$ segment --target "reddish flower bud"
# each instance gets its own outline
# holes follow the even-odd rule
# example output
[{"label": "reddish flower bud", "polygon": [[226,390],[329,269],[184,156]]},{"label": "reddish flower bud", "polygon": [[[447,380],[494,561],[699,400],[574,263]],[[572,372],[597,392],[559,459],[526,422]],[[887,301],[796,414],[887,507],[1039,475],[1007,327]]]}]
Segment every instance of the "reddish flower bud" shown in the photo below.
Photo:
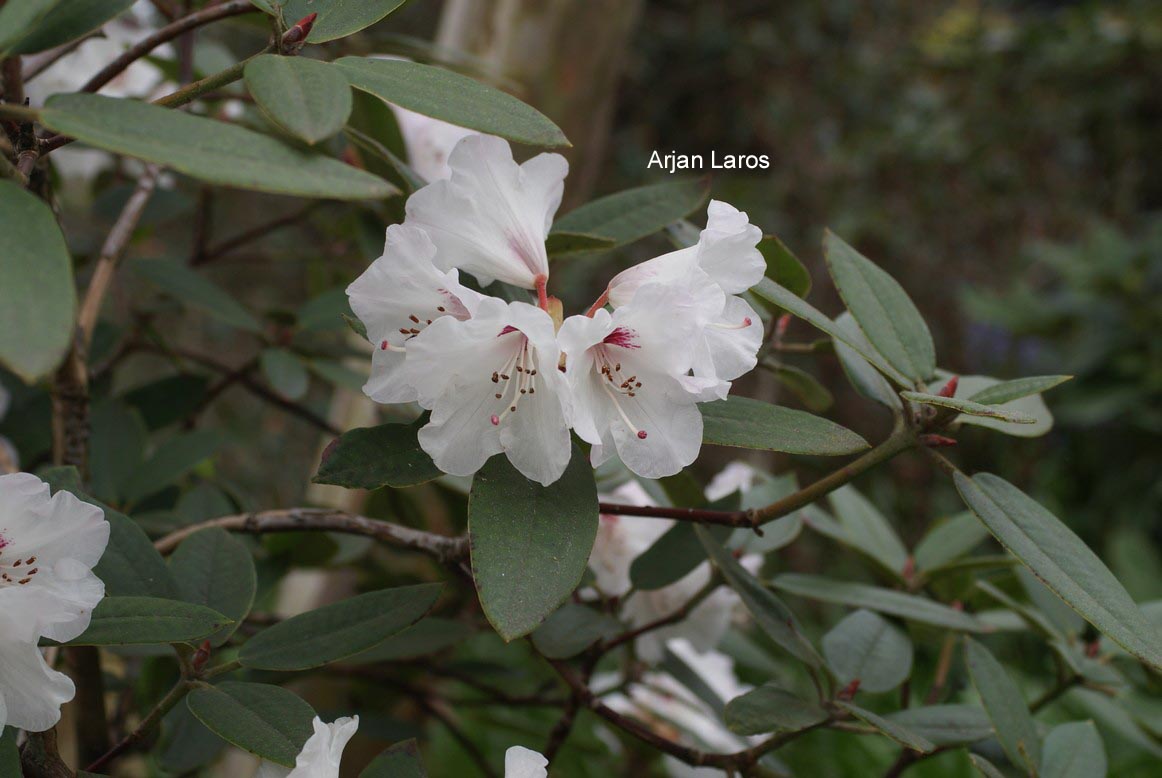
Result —
[{"label": "reddish flower bud", "polygon": [[1100,652],[1100,643],[1098,640],[1094,640],[1085,644],[1085,654],[1088,658],[1093,659],[1097,658]]},{"label": "reddish flower bud", "polygon": [[919,439],[922,444],[928,447],[948,447],[957,445],[956,439],[941,435],[928,433],[920,435]]},{"label": "reddish flower bud", "polygon": [[958,386],[959,376],[953,376],[938,392],[938,396],[950,398],[954,397]]},{"label": "reddish flower bud", "polygon": [[790,313],[782,314],[777,321],[775,331],[775,337],[778,339],[782,339],[785,335],[790,323],[792,317]]},{"label": "reddish flower bud", "polygon": [[195,672],[200,672],[204,667],[208,661],[211,655],[211,645],[210,640],[206,639],[199,647],[196,651],[192,659],[192,666]]},{"label": "reddish flower bud", "polygon": [[283,35],[283,43],[289,44],[298,43],[304,41],[309,34],[317,17],[317,13],[311,13],[300,20]]},{"label": "reddish flower bud", "polygon": [[847,701],[851,701],[857,692],[861,683],[860,679],[856,678],[837,693],[838,700]]},{"label": "reddish flower bud", "polygon": [[902,569],[901,574],[905,581],[911,581],[915,574],[916,566],[914,556],[913,558],[910,554],[906,559]]}]

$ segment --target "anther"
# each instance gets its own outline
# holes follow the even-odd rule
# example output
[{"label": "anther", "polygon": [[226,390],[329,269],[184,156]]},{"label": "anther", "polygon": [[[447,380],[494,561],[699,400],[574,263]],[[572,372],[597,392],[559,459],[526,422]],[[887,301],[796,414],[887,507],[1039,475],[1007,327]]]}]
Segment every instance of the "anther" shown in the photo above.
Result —
[{"label": "anther", "polygon": [[413,314],[408,317],[413,323],[419,323],[419,321],[418,317]]}]

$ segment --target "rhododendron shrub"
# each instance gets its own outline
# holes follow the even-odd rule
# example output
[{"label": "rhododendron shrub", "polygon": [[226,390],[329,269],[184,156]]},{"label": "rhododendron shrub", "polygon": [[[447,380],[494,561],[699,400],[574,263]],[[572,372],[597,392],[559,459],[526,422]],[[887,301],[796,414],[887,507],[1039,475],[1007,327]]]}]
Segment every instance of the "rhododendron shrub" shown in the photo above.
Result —
[{"label": "rhododendron shrub", "polygon": [[[1156,608],[1142,608],[1063,520],[1001,475],[949,446],[980,435],[1043,436],[1053,424],[1043,395],[1069,376],[963,376],[942,360],[908,288],[834,233],[825,233],[822,255],[840,306],[810,292],[810,275],[787,247],[703,180],[655,182],[567,208],[569,139],[550,119],[507,93],[441,65],[369,54],[353,34],[382,21],[400,2],[224,2],[208,4],[52,3],[10,1],[0,6],[0,127],[0,726],[0,775],[288,776],[294,778],[439,776],[746,775],[830,775],[836,743],[854,743],[876,775],[931,768],[1052,778],[1106,774],[1106,741],[1159,758],[1146,695],[1157,688],[1162,652]],[[771,401],[759,375],[786,375],[789,354],[839,368],[819,372],[846,383],[883,432],[865,437],[823,415]],[[862,476],[900,457],[929,475],[941,514],[923,515],[923,533],[907,532]],[[230,260],[288,227],[298,231],[257,274],[233,273]],[[191,38],[227,25],[253,56],[190,48]],[[83,226],[59,196],[80,175]]]}]

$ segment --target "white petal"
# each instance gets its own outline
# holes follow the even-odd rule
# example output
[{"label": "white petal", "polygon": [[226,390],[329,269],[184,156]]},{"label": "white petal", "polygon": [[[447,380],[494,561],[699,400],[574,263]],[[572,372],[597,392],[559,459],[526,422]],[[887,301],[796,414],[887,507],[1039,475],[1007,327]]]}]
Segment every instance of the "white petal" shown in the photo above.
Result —
[{"label": "white petal", "polygon": [[458,377],[465,383],[471,384],[481,379],[489,380],[497,362],[505,363],[516,347],[509,341],[497,337],[506,324],[507,304],[499,299],[487,297],[480,302],[474,317],[463,321],[450,317],[437,320],[419,335],[407,342],[407,357],[402,373],[402,380],[416,388],[419,403],[429,409],[446,392],[449,384]]},{"label": "white petal", "polygon": [[609,303],[615,309],[629,304],[642,286],[651,283],[658,283],[668,285],[686,285],[688,276],[697,266],[698,253],[696,246],[674,251],[630,267],[614,276],[608,286]]},{"label": "white petal", "polygon": [[406,146],[409,165],[426,181],[446,180],[453,174],[447,161],[455,145],[464,138],[478,133],[471,130],[389,104],[394,113]]},{"label": "white petal", "polygon": [[508,143],[492,136],[474,135],[461,140],[450,155],[451,179],[428,185],[414,193],[406,203],[406,222],[424,228],[438,248],[436,264],[445,269],[458,268],[476,275],[483,284],[495,279],[526,288],[534,288],[536,276],[548,276],[549,270],[544,242],[561,199],[568,166],[564,158],[556,154],[542,154],[520,165],[515,164]]},{"label": "white petal", "polygon": [[75,691],[74,683],[65,675],[49,668],[35,642],[12,640],[0,637],[0,708],[6,708],[6,714],[0,721],[14,728],[37,732],[48,730],[56,724],[60,717],[60,707],[73,698]]},{"label": "white petal", "polygon": [[746,301],[739,297],[731,296],[726,299],[722,313],[702,328],[695,352],[693,370],[696,377],[730,381],[737,378],[753,369],[757,363],[757,353],[762,343],[764,329],[760,318]]},{"label": "white petal", "polygon": [[746,492],[753,488],[755,481],[759,474],[753,466],[745,462],[735,461],[726,465],[722,471],[715,475],[705,489],[705,495],[708,500],[713,502],[726,497],[736,492]]},{"label": "white petal", "polygon": [[364,390],[373,400],[384,403],[410,402],[416,400],[416,390],[403,379],[401,370],[404,360],[404,349],[415,333],[423,331],[430,323],[443,317],[470,318],[481,296],[459,284],[456,271],[439,271],[432,262],[437,248],[422,230],[410,225],[393,225],[387,229],[384,252],[347,290],[352,309],[366,327],[369,341],[373,344],[372,372]]},{"label": "white petal", "polygon": [[762,231],[756,226],[749,223],[747,215],[724,202],[713,200],[709,203],[707,228],[702,231],[697,249],[698,264],[727,294],[738,294],[752,287],[762,279],[765,271],[765,262],[760,252],[755,247],[762,238]]},{"label": "white petal", "polygon": [[542,754],[520,746],[514,746],[507,749],[505,757],[505,769],[504,778],[547,778],[547,771],[548,761]]},{"label": "white petal", "polygon": [[664,374],[639,371],[638,377],[648,384],[648,391],[639,392],[632,402],[621,405],[630,424],[619,414],[607,412],[605,444],[612,443],[623,463],[634,473],[645,478],[659,478],[675,474],[697,458],[702,443],[703,420],[693,398],[674,377]]}]

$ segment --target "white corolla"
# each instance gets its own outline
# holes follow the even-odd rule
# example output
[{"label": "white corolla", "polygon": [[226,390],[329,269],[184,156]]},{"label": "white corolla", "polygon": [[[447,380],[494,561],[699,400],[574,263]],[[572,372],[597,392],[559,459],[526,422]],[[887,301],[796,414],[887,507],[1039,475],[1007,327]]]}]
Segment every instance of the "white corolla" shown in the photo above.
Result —
[{"label": "white corolla", "polygon": [[405,360],[407,343],[437,319],[448,316],[461,320],[470,318],[483,295],[460,285],[457,270],[438,271],[433,262],[437,249],[425,232],[411,225],[393,225],[387,228],[384,252],[346,289],[352,309],[366,327],[368,339],[373,344],[372,369],[363,391],[375,401],[383,403],[413,402],[416,398],[416,390],[402,379],[399,371]]},{"label": "white corolla", "polygon": [[409,165],[426,181],[431,182],[451,178],[452,172],[448,162],[451,152],[459,141],[466,137],[481,134],[472,130],[389,104],[396,118],[407,152]]},{"label": "white corolla", "polygon": [[672,475],[694,461],[701,447],[703,425],[696,398],[688,392],[681,381],[689,369],[698,325],[692,296],[677,287],[650,283],[642,288],[632,303],[612,312],[597,310],[593,316],[569,316],[557,336],[566,357],[567,374],[575,405],[574,431],[592,445],[591,462],[597,467],[615,452],[629,469],[642,477],[655,478]]},{"label": "white corolla", "polygon": [[492,136],[476,135],[462,139],[449,155],[450,178],[429,184],[411,195],[406,204],[406,223],[425,229],[437,247],[436,265],[443,269],[457,268],[475,275],[482,285],[498,280],[527,289],[537,289],[544,301],[549,270],[545,240],[562,198],[568,163],[560,154],[542,153],[518,166],[506,141]]},{"label": "white corolla", "polygon": [[615,309],[630,305],[644,285],[662,284],[683,289],[696,300],[698,331],[693,341],[692,378],[686,382],[687,388],[704,400],[724,398],[729,390],[730,382],[754,368],[763,335],[762,322],[750,305],[738,295],[762,280],[766,264],[756,246],[762,237],[761,229],[749,223],[747,214],[722,201],[711,201],[708,210],[708,223],[696,245],[675,251],[633,266],[615,276],[607,288],[608,302]]},{"label": "white corolla", "polygon": [[443,472],[466,476],[475,473],[491,456],[503,452],[517,469],[528,478],[546,486],[558,480],[568,465],[571,453],[569,430],[573,410],[563,374],[559,371],[560,355],[550,314],[529,304],[483,297],[471,319],[461,320],[450,316],[435,321],[407,344],[407,355],[401,375],[406,383],[416,388],[419,405],[432,411],[430,421],[419,433],[419,443]]},{"label": "white corolla", "polygon": [[548,761],[544,756],[537,752],[521,746],[514,746],[507,749],[505,756],[505,767],[504,778],[547,778],[547,771]]},{"label": "white corolla", "polygon": [[296,759],[295,768],[288,768],[263,760],[254,778],[339,778],[340,768],[343,752],[348,742],[358,729],[359,716],[338,718],[329,725],[316,716],[313,721],[313,733],[304,745]]},{"label": "white corolla", "polygon": [[101,510],[63,491],[51,496],[48,485],[31,474],[19,473],[0,476],[0,712],[0,720],[15,727],[39,732],[49,728],[59,719],[59,706],[74,696],[72,680],[47,666],[37,646],[42,637],[64,642],[79,636],[89,625],[92,611],[104,595],[104,584],[92,571],[108,545],[109,527]]}]

